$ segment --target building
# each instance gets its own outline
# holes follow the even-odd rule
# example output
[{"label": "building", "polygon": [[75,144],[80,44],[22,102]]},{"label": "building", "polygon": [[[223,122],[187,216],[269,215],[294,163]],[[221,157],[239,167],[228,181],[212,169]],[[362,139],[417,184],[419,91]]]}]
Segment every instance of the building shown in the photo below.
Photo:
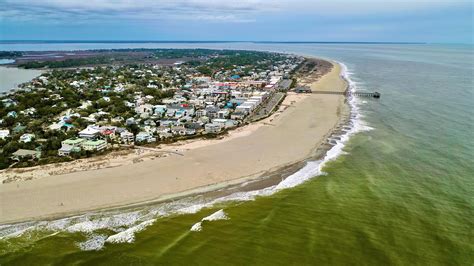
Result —
[{"label": "building", "polygon": [[206,133],[211,133],[215,134],[219,133],[222,129],[222,126],[220,124],[214,123],[209,123],[205,125],[205,129]]},{"label": "building", "polygon": [[26,133],[22,135],[21,134],[19,141],[25,143],[31,142],[35,137],[35,135],[34,134]]},{"label": "building", "polygon": [[236,120],[243,120],[245,118],[246,114],[242,112],[235,112],[231,114],[231,119]]},{"label": "building", "polygon": [[88,126],[87,128],[79,132],[79,136],[80,138],[92,140],[97,138],[99,136],[100,132],[100,130],[95,126]]},{"label": "building", "polygon": [[0,130],[0,139],[4,139],[9,137],[10,135],[10,131],[7,129],[3,130]]},{"label": "building", "polygon": [[41,157],[41,153],[40,151],[32,150],[20,149],[18,150],[12,154],[11,158],[14,160],[18,161],[25,158],[29,158],[28,157],[32,159],[40,158]]},{"label": "building", "polygon": [[107,147],[107,142],[104,140],[87,140],[83,142],[82,142],[81,146],[84,150],[89,151],[101,151],[106,149]]},{"label": "building", "polygon": [[230,113],[228,109],[222,109],[224,110],[220,110],[217,114],[217,116],[219,119],[223,119],[228,118]]},{"label": "building", "polygon": [[122,141],[122,142],[127,143],[135,142],[134,141],[134,134],[128,131],[124,131],[120,133],[120,137]]},{"label": "building", "polygon": [[86,141],[85,139],[77,138],[70,138],[72,139],[68,139],[61,142],[62,146],[61,147],[58,151],[58,155],[61,156],[66,156],[70,155],[71,152],[80,152],[81,150],[81,144],[85,142]]},{"label": "building", "polygon": [[174,135],[179,135],[183,136],[186,135],[186,128],[183,126],[174,126],[172,127],[171,128],[171,133]]},{"label": "building", "polygon": [[143,131],[137,134],[135,139],[137,143],[138,142],[148,142],[146,143],[155,142],[156,140],[156,138],[151,134],[147,132]]}]

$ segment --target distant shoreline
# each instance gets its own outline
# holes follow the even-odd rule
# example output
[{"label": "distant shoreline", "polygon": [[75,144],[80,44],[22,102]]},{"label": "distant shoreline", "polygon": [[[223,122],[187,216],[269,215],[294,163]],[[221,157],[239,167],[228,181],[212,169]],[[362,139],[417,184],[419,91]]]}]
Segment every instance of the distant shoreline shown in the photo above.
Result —
[{"label": "distant shoreline", "polygon": [[263,41],[229,40],[230,41],[218,40],[196,41],[190,40],[0,40],[0,43],[6,43],[4,44],[15,43],[36,43],[34,44],[43,43],[289,43],[294,44],[303,43],[326,44],[428,44],[425,42],[395,42],[373,41],[307,41]]}]

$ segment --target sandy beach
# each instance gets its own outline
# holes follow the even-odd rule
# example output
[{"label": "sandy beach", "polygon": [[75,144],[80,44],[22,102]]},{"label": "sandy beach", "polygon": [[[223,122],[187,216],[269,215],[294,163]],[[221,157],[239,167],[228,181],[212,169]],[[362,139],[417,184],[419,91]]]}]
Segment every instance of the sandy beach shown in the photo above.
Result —
[{"label": "sandy beach", "polygon": [[[165,200],[190,194],[210,191],[227,186],[261,178],[268,173],[311,157],[332,132],[348,109],[343,95],[303,94],[289,93],[277,112],[268,118],[233,131],[223,139],[191,141],[180,145],[171,145],[160,147],[164,150],[169,149],[178,150],[180,154],[152,155],[153,159],[144,160],[136,163],[122,163],[114,166],[85,171],[72,171],[68,173],[57,173],[53,175],[43,173],[43,177],[27,181],[13,182],[0,185],[0,223],[4,223],[64,216],[93,210],[110,208],[144,202]],[[331,71],[317,81],[310,84],[313,90],[333,91],[346,89],[346,83],[340,76],[340,66],[335,64]]]}]

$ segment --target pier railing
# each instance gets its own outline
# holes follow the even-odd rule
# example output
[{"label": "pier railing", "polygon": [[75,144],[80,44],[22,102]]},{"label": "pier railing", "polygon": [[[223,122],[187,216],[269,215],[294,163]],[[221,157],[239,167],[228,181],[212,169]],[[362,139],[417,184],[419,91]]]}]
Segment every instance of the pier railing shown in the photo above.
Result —
[{"label": "pier railing", "polygon": [[330,94],[337,95],[354,96],[365,97],[380,98],[381,96],[382,95],[378,92],[352,92],[347,90],[345,91],[313,91],[310,93],[319,94]]}]

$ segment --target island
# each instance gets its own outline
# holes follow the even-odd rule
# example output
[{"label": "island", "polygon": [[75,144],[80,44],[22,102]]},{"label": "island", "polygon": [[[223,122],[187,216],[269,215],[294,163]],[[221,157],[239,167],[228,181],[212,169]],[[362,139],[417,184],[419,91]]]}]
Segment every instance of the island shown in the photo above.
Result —
[{"label": "island", "polygon": [[237,50],[177,49],[127,49],[121,50],[83,51],[60,57],[53,53],[36,56],[25,53],[14,53],[16,67],[43,69],[43,74],[10,93],[1,96],[0,121],[0,164],[2,208],[1,223],[64,216],[86,211],[167,200],[197,193],[203,193],[255,180],[254,186],[261,186],[280,181],[282,177],[271,174],[286,169],[288,173],[307,159],[323,156],[331,145],[327,139],[345,124],[350,113],[343,94],[312,94],[312,90],[325,91],[345,91],[347,86],[338,63],[288,54]]}]

